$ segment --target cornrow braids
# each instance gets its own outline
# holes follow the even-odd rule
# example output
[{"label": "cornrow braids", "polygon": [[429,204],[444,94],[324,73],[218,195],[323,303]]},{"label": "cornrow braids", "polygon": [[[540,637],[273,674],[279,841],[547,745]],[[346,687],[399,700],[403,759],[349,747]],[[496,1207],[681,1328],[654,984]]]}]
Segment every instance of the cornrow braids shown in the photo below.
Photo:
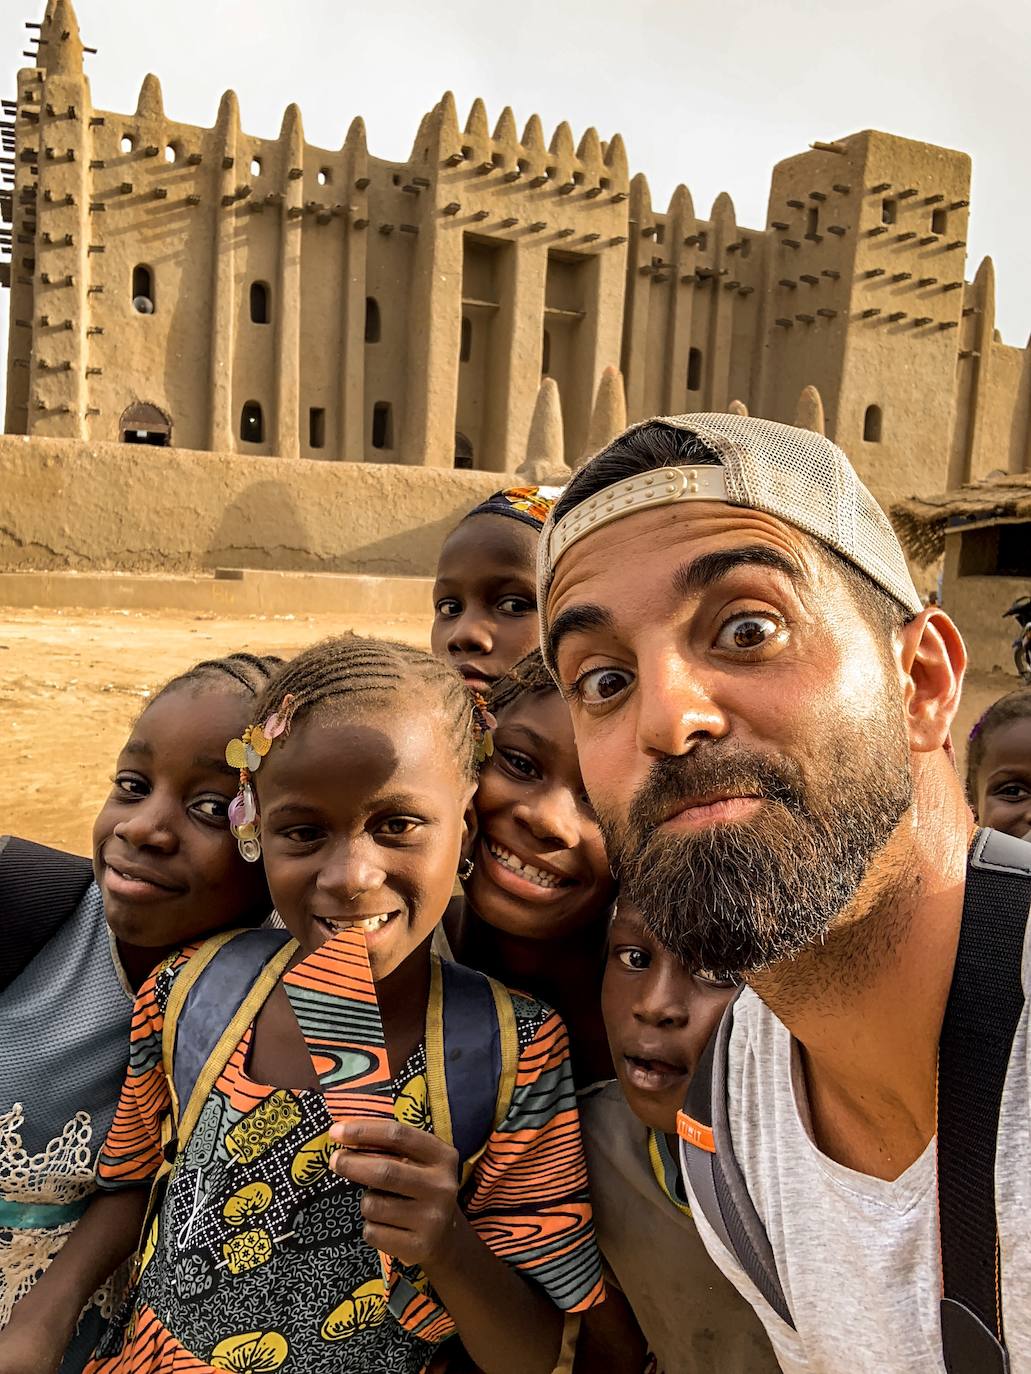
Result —
[{"label": "cornrow braids", "polygon": [[489,709],[495,716],[526,695],[536,695],[558,690],[557,684],[545,664],[540,649],[534,649],[518,661],[505,676],[498,680],[491,692],[488,703]]},{"label": "cornrow braids", "polygon": [[1020,688],[1005,695],[988,707],[970,731],[967,756],[966,790],[970,805],[977,808],[977,778],[985,755],[988,739],[995,730],[1016,720],[1031,716],[1031,688]]},{"label": "cornrow braids", "polygon": [[169,691],[192,685],[243,689],[252,696],[258,696],[285,662],[282,658],[273,655],[261,656],[245,652],[238,652],[219,658],[203,660],[165,682],[151,700],[156,700]]},{"label": "cornrow braids", "polygon": [[328,638],[308,648],[284,666],[259,695],[253,718],[260,723],[275,712],[289,729],[325,704],[336,702],[353,709],[365,704],[373,707],[402,695],[408,687],[425,707],[438,710],[454,743],[461,776],[471,780],[476,777],[479,728],[473,699],[462,678],[451,667],[423,651],[402,643],[358,636]]}]

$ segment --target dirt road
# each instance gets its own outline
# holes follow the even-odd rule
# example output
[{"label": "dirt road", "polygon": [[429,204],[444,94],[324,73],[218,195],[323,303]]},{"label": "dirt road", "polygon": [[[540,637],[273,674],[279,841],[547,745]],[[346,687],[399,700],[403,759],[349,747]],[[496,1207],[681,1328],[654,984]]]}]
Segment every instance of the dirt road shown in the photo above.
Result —
[{"label": "dirt road", "polygon": [[[426,643],[429,625],[387,620],[376,623],[336,616],[220,618],[171,613],[13,610],[0,608],[0,830],[88,854],[92,819],[106,793],[109,778],[130,722],[162,682],[200,659],[238,650],[291,654],[318,638],[350,630]],[[960,755],[971,723],[991,701],[1017,684],[1013,677],[980,674],[969,677],[955,735]]]},{"label": "dirt road", "polygon": [[165,680],[202,658],[242,650],[289,655],[317,639],[351,629],[421,643],[428,637],[428,627],[397,621],[368,622],[339,616],[219,618],[171,613],[14,610],[0,607],[0,833],[13,833],[84,854],[89,853],[91,822],[106,794],[113,767],[131,721]]}]

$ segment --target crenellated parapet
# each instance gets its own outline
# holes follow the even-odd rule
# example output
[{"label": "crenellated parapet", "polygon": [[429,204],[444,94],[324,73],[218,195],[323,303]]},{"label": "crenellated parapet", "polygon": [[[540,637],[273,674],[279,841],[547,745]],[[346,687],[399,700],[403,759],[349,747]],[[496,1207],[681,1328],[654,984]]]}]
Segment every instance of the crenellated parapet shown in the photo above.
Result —
[{"label": "crenellated parapet", "polygon": [[134,111],[94,110],[72,0],[49,0],[3,122],[1,280],[11,291],[6,424],[12,432],[164,444],[240,454],[516,471],[528,462],[573,469],[623,417],[737,408],[789,422],[801,414],[845,446],[875,493],[887,501],[925,485],[951,485],[999,466],[1031,466],[1030,356],[996,338],[991,262],[965,280],[971,166],[964,154],[872,131],[818,143],[774,168],[765,225],[741,226],[729,193],[718,194],[707,217],[683,184],[659,207],[643,174],[632,175],[622,137],[490,110],[477,98],[463,120],[449,91],[420,119],[408,158],[397,162],[370,155],[364,122],[355,117],[337,148],[308,143],[298,106],[288,105],[276,137],[249,135],[232,91],[222,96],[212,128],[178,122],[156,76],[144,76]]}]

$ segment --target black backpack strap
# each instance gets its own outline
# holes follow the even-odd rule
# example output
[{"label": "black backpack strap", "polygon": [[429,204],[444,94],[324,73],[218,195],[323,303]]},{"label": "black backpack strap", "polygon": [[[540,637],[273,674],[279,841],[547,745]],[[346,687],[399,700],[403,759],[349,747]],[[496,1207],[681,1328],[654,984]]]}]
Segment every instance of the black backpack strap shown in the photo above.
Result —
[{"label": "black backpack strap", "polygon": [[452,1143],[463,1161],[477,1155],[494,1128],[496,1103],[501,1072],[501,1034],[490,983],[487,977],[477,971],[443,959],[440,964],[443,981],[442,1029],[445,1083],[450,1112]]},{"label": "black backpack strap", "polygon": [[681,1161],[695,1201],[713,1230],[781,1320],[794,1329],[794,1323],[779,1276],[769,1236],[752,1200],[734,1151],[728,1112],[727,1069],[734,1010],[740,992],[732,999],[699,1061],[689,1085],[684,1109],[678,1115],[678,1133],[681,1139]]},{"label": "black backpack strap", "polygon": [[[184,978],[180,988],[185,994],[173,1020],[166,1012],[166,1021],[171,1023],[172,1054],[171,1078],[178,1107],[180,1146],[184,1145],[187,1132],[181,1127],[197,1086],[216,1053],[236,1015],[267,965],[292,939],[288,930],[262,928],[239,931],[226,938],[212,940],[193,956],[200,967],[199,974],[187,983]],[[240,1039],[238,1035],[224,1049],[224,1056],[215,1069],[215,1078],[220,1074]],[[207,960],[202,957],[212,945],[213,951]],[[181,976],[191,969],[188,963]]]},{"label": "black backpack strap", "polygon": [[995,1189],[996,1150],[1000,1108],[1015,1033],[1025,1000],[1021,972],[1026,927],[1031,899],[1031,843],[998,832],[980,830],[971,849],[956,963],[939,1044],[937,1130],[938,1200],[943,1292],[941,1315],[944,1359],[950,1374],[1004,1374],[1010,1366],[1004,1344]]},{"label": "black backpack strap", "polygon": [[0,840],[0,920],[3,938],[0,942],[0,992],[14,981],[75,911],[95,878],[90,860],[12,836],[2,836]]}]

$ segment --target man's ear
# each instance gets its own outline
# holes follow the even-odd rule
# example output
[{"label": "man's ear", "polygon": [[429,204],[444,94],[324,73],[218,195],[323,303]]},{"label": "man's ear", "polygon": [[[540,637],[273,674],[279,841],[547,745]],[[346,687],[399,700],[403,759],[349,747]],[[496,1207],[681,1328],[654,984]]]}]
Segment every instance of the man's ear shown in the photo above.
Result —
[{"label": "man's ear", "polygon": [[959,705],[963,677],[967,666],[967,653],[957,627],[939,607],[929,606],[902,629],[900,637],[900,662],[910,746],[915,753],[928,753],[945,746]]}]

